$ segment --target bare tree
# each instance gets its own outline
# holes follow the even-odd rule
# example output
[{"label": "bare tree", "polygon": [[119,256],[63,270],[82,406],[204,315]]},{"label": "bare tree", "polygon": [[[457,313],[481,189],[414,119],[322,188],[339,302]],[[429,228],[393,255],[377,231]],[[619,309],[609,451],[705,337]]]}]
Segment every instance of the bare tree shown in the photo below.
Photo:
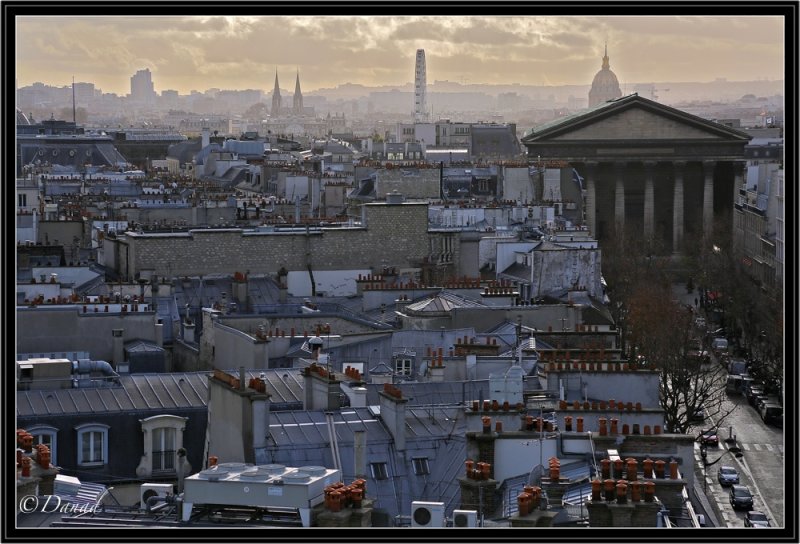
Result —
[{"label": "bare tree", "polygon": [[643,281],[635,286],[628,303],[629,338],[637,357],[642,358],[660,371],[660,405],[664,412],[665,426],[672,433],[687,433],[696,420],[695,415],[705,410],[720,424],[730,411],[724,411],[726,370],[716,362],[706,363],[689,353],[694,336],[692,319],[693,314],[679,303],[674,301],[670,287]]},{"label": "bare tree", "polygon": [[[697,414],[704,410],[720,424],[729,413],[724,411],[725,388],[727,373],[724,367],[716,363],[704,364],[702,359],[691,355],[697,334],[693,324],[693,313],[673,298],[672,286],[674,279],[671,273],[673,264],[659,245],[658,239],[650,240],[633,231],[618,235],[603,246],[603,268],[611,301],[611,312],[622,333],[624,350],[631,362],[645,361],[660,371],[660,404],[664,414],[666,428],[675,433],[687,433],[695,422]],[[689,257],[689,262],[699,262],[699,250],[696,255]]]}]

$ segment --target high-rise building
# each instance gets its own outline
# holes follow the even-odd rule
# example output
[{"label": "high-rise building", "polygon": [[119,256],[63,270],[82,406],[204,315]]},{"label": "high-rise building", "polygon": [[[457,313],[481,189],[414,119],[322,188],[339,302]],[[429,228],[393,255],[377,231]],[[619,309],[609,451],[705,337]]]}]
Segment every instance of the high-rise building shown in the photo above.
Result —
[{"label": "high-rise building", "polygon": [[416,53],[414,94],[414,122],[424,122],[428,121],[428,117],[426,91],[426,68],[425,53],[424,49],[418,49]]},{"label": "high-rise building", "polygon": [[620,98],[622,94],[617,77],[610,69],[609,58],[607,54],[607,46],[606,44],[601,70],[597,72],[593,80],[588,99],[588,104],[590,108],[608,101]]},{"label": "high-rise building", "polygon": [[298,69],[296,79],[296,85],[294,94],[293,99],[293,113],[296,115],[301,115],[303,112],[303,99],[300,86],[299,75],[299,71]]},{"label": "high-rise building", "polygon": [[145,103],[152,103],[155,99],[156,95],[150,70],[146,68],[138,71],[131,77],[131,89],[130,96],[132,100]]},{"label": "high-rise building", "polygon": [[273,91],[272,100],[271,117],[277,117],[280,115],[281,105],[281,98],[279,85],[278,78],[277,70],[276,68],[274,87]]}]

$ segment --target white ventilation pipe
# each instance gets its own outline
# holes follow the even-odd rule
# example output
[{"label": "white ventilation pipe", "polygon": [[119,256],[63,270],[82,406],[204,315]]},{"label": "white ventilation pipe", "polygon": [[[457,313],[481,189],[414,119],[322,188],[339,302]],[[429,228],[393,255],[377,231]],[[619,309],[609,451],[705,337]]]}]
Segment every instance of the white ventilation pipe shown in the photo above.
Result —
[{"label": "white ventilation pipe", "polygon": [[87,359],[81,359],[72,362],[73,368],[73,373],[82,374],[89,374],[93,372],[100,372],[107,376],[119,377],[112,367],[108,362],[100,360],[95,361]]}]

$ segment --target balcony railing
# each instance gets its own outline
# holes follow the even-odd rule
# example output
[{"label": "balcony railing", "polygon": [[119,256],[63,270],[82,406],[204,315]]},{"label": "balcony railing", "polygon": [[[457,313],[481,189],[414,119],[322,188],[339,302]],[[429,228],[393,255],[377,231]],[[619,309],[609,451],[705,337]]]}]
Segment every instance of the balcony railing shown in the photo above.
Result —
[{"label": "balcony railing", "polygon": [[152,469],[154,472],[159,471],[175,471],[175,450],[166,450],[164,451],[154,451],[153,456]]}]

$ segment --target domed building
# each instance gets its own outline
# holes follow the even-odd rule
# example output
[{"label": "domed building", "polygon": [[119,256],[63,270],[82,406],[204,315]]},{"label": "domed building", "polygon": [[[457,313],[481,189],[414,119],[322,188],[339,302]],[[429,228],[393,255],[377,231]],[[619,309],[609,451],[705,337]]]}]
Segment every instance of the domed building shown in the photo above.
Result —
[{"label": "domed building", "polygon": [[23,125],[28,126],[32,124],[26,115],[18,108],[16,108],[16,124],[19,125]]},{"label": "domed building", "polygon": [[606,46],[601,70],[594,77],[588,98],[588,104],[590,108],[608,101],[620,98],[622,95],[617,76],[610,69]]}]

